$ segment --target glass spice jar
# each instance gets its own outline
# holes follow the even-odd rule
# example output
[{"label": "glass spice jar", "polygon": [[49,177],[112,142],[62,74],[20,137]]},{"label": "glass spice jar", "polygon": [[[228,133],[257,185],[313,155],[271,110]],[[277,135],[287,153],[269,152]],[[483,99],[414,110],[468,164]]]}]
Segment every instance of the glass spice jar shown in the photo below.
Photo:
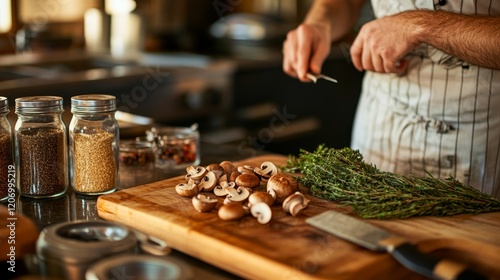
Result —
[{"label": "glass spice jar", "polygon": [[115,118],[116,106],[116,97],[109,95],[90,94],[71,97],[71,111],[73,115],[69,128],[70,158],[70,162],[71,184],[76,193],[87,195],[98,195],[113,192],[118,187],[119,179],[118,173],[119,133],[119,129],[118,124]]},{"label": "glass spice jar", "polygon": [[34,198],[47,197],[54,197],[65,193],[68,185],[67,148],[66,127],[62,119],[63,105],[63,101],[62,97],[54,96],[34,96],[32,97],[22,97],[15,100],[16,106],[15,111],[18,117],[15,127],[15,153],[17,177],[17,186],[21,195]]},{"label": "glass spice jar", "polygon": [[0,181],[0,201],[7,199],[9,195],[9,182],[15,178],[15,170],[13,169],[12,146],[12,132],[10,124],[8,120],[7,115],[9,112],[8,101],[6,97],[0,97],[0,178],[2,178]]},{"label": "glass spice jar", "polygon": [[153,144],[155,155],[155,167],[162,169],[182,169],[192,165],[198,165],[200,162],[200,136],[197,128],[197,124],[194,124],[190,127],[166,127],[156,128],[154,127],[150,130],[146,131],[146,139],[152,142]]}]

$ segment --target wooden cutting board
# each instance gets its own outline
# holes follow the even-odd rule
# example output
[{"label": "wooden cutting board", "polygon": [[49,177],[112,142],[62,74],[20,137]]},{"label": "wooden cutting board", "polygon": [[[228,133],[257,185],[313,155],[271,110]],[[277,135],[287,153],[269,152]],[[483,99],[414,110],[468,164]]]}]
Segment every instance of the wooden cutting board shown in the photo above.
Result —
[{"label": "wooden cutting board", "polygon": [[[253,279],[386,279],[421,279],[422,277],[404,268],[387,254],[372,252],[335,237],[305,224],[305,218],[318,214],[326,210],[336,208],[340,211],[347,211],[334,203],[310,196],[311,202],[308,207],[295,218],[284,213],[279,206],[273,206],[273,218],[269,224],[261,225],[253,217],[248,216],[238,221],[223,221],[218,218],[216,211],[205,213],[198,213],[192,208],[191,199],[178,196],[175,192],[174,186],[185,179],[182,176],[119,191],[99,197],[97,203],[98,215],[104,219],[121,223],[164,240],[172,247],[187,254],[243,277]],[[495,278],[500,278],[500,212],[475,215],[459,215],[451,217],[425,217],[402,220],[367,220],[370,222],[412,240],[424,251],[465,263],[479,271]],[[269,155],[249,159],[235,164],[258,166],[264,161],[269,160],[278,165],[286,164],[286,156]]]}]

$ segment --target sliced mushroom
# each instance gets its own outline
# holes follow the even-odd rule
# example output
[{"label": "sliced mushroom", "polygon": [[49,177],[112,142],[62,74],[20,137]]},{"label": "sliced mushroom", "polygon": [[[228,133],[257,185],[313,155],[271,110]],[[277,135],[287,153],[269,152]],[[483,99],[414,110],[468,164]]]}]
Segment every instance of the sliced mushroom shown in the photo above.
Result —
[{"label": "sliced mushroom", "polygon": [[194,181],[189,181],[191,182],[184,183],[180,183],[175,186],[175,189],[178,195],[185,197],[192,197],[198,194],[199,189],[198,189],[197,185],[192,182]]},{"label": "sliced mushroom", "polygon": [[286,198],[283,203],[282,206],[285,213],[288,213],[295,217],[300,211],[306,208],[310,201],[310,200],[306,198],[303,194],[299,192],[295,192],[295,193]]},{"label": "sliced mushroom", "polygon": [[286,198],[299,190],[298,182],[292,176],[282,173],[278,173],[273,175],[269,179],[267,183],[267,189],[268,191],[272,189],[276,194],[276,201],[281,204]]},{"label": "sliced mushroom", "polygon": [[278,169],[275,164],[269,161],[266,161],[261,164],[260,168],[256,168],[254,169],[255,173],[259,175],[264,180],[268,180],[271,176],[276,174],[278,173]]},{"label": "sliced mushroom", "polygon": [[222,197],[227,195],[227,193],[225,189],[225,188],[220,185],[216,185],[214,189],[213,190],[214,194],[217,196]]},{"label": "sliced mushroom", "polygon": [[228,182],[228,176],[225,174],[221,175],[218,179],[218,184],[222,186],[223,184]]},{"label": "sliced mushroom", "polygon": [[254,174],[248,174],[244,173],[236,177],[235,182],[237,186],[239,186],[247,188],[254,188],[260,185],[260,179]]},{"label": "sliced mushroom", "polygon": [[232,203],[225,204],[219,208],[218,213],[219,218],[226,221],[230,221],[239,219],[243,217],[247,212],[245,209],[244,205],[243,205],[239,203],[232,202]]},{"label": "sliced mushroom", "polygon": [[217,180],[216,175],[213,171],[208,171],[198,185],[199,190],[210,191],[214,189],[217,184]]},{"label": "sliced mushroom", "polygon": [[199,195],[193,196],[192,201],[193,207],[199,212],[207,212],[215,208],[216,204],[217,206],[218,199],[207,196],[202,194],[197,194]]},{"label": "sliced mushroom", "polygon": [[224,169],[218,164],[215,163],[208,165],[206,168],[207,171],[211,171],[215,173],[216,177],[218,178],[224,173]]},{"label": "sliced mushroom", "polygon": [[254,172],[254,168],[252,166],[248,165],[242,165],[244,166],[239,166],[237,167],[237,171],[243,174],[255,174]]},{"label": "sliced mushroom", "polygon": [[228,194],[227,193],[227,198],[229,201],[236,202],[243,202],[248,198],[250,194],[249,190],[243,187],[239,187],[236,189],[227,187],[226,190]]},{"label": "sliced mushroom", "polygon": [[248,204],[250,207],[255,204],[261,202],[263,202],[269,205],[270,207],[274,202],[275,198],[269,193],[260,191],[261,192],[255,192],[250,195],[248,199]]},{"label": "sliced mushroom", "polygon": [[202,166],[190,166],[186,168],[187,173],[186,178],[190,178],[194,180],[200,180],[204,177],[206,172],[207,172],[206,168]]},{"label": "sliced mushroom", "polygon": [[250,209],[250,211],[253,217],[257,218],[257,221],[262,224],[266,224],[270,221],[272,216],[272,212],[270,206],[264,202],[259,202],[257,203],[252,205]]}]

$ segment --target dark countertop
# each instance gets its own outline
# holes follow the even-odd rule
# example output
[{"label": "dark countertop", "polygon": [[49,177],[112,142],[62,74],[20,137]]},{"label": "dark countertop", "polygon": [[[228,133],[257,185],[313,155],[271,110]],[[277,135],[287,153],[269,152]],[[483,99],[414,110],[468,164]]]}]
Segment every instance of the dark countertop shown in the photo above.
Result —
[{"label": "dark countertop", "polygon": [[[81,220],[92,221],[102,219],[98,216],[96,205],[98,196],[84,196],[74,193],[69,186],[66,193],[60,197],[47,199],[33,199],[25,197],[18,197],[16,201],[17,212],[22,214],[33,220],[39,231],[48,226],[59,223]],[[195,279],[237,279],[238,277],[178,251],[173,250],[169,257],[187,264],[192,270]],[[201,165],[207,165],[211,163],[217,163],[224,160],[237,161],[248,157],[248,155],[239,151],[237,145],[220,145],[204,143],[202,141],[200,150],[201,152]],[[131,178],[127,176],[128,180],[121,180],[120,186],[117,190],[128,188],[173,177],[181,175],[185,173],[183,169],[177,170],[167,171],[156,169],[154,174],[148,178]],[[254,151],[258,154],[265,153],[262,151]],[[7,205],[6,201],[1,204]]]}]

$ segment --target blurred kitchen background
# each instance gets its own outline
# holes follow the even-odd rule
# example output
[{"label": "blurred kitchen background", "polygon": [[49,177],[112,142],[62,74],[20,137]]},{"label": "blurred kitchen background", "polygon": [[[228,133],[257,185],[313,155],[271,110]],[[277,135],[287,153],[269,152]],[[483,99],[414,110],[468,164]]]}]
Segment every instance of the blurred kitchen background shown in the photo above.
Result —
[{"label": "blurred kitchen background", "polygon": [[[121,134],[124,139],[143,134],[146,128],[155,125],[187,126],[198,122],[202,141],[218,144],[236,144],[240,153],[250,156],[261,150],[286,154],[295,154],[301,149],[311,150],[323,143],[333,147],[349,146],[352,122],[361,86],[362,73],[355,70],[348,55],[350,43],[355,36],[356,28],[342,41],[334,43],[331,54],[323,68],[323,73],[337,78],[338,84],[320,81],[316,84],[299,82],[283,73],[281,48],[287,32],[300,23],[313,1],[300,0],[78,0],[0,0],[0,96],[7,96],[11,105],[17,97],[35,95],[58,95],[63,96],[68,107],[71,96],[87,93],[103,93],[116,95],[120,112]],[[372,18],[371,7],[367,5],[358,25]],[[16,118],[13,108],[9,116]]]}]

